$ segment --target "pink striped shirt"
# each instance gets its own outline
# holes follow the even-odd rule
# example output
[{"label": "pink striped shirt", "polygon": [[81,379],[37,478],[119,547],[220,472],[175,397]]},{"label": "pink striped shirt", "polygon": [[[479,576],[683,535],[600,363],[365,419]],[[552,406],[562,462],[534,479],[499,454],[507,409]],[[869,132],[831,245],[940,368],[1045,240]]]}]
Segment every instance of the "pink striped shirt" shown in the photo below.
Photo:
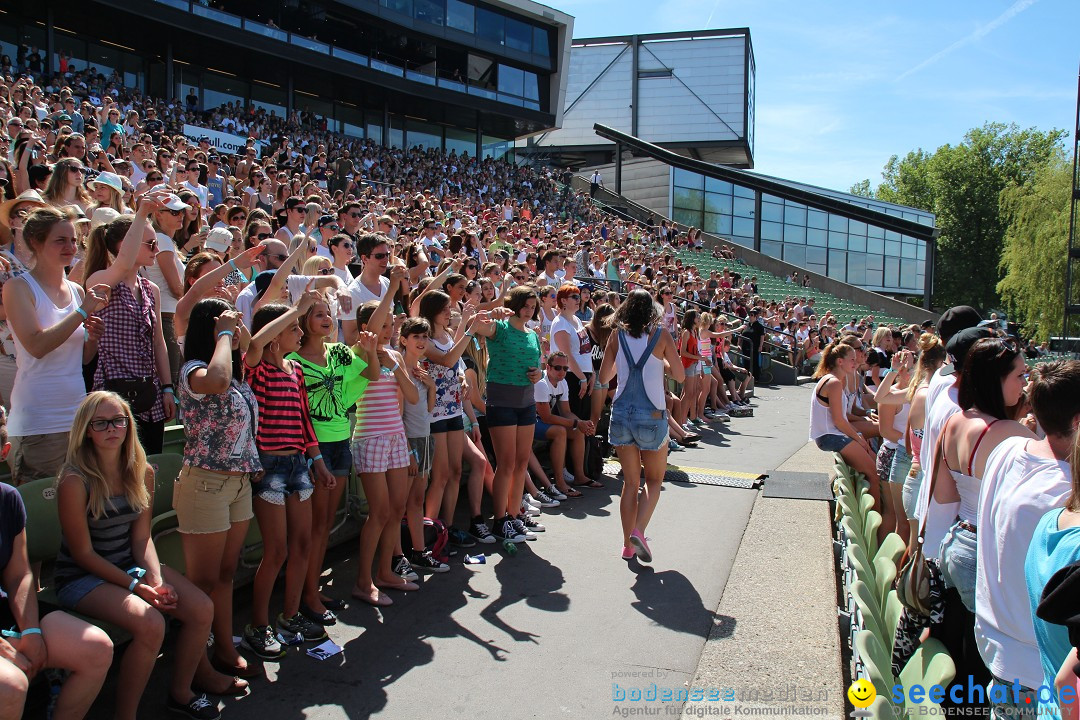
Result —
[{"label": "pink striped shirt", "polygon": [[398,383],[390,369],[383,366],[378,380],[369,383],[357,406],[357,421],[353,435],[353,440],[396,433],[404,433],[403,414]]}]

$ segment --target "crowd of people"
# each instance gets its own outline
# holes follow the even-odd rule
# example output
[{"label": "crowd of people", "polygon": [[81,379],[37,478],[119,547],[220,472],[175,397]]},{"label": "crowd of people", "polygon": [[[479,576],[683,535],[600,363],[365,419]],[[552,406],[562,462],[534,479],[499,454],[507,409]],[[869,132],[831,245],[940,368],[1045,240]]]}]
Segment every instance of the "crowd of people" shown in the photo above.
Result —
[{"label": "crowd of people", "polygon": [[[735,416],[750,414],[754,380],[773,340],[791,349],[837,319],[813,315],[812,301],[762,302],[753,279],[728,270],[705,275],[677,255],[681,246],[702,250],[699,232],[681,233],[670,221],[636,222],[607,215],[548,171],[438,150],[386,148],[249,108],[219,107],[198,120],[248,135],[247,144],[231,155],[179,133],[190,111],[178,102],[156,102],[120,86],[118,79],[71,71],[42,84],[19,75],[0,83],[0,298],[0,400],[11,484],[0,484],[0,627],[0,718],[20,717],[29,682],[45,667],[65,670],[51,717],[82,718],[97,695],[114,652],[107,634],[62,609],[123,628],[133,639],[123,653],[114,714],[133,719],[161,647],[168,615],[180,621],[167,707],[192,718],[218,718],[214,695],[246,693],[262,661],[281,659],[285,643],[322,641],[347,601],[390,607],[395,593],[418,591],[418,574],[452,571],[430,532],[460,547],[534,541],[545,531],[539,513],[603,487],[602,463],[613,447],[623,466],[620,554],[624,560],[652,561],[646,529],[658,502],[668,451],[691,445]],[[54,477],[62,542],[50,579],[62,610],[39,608],[19,484]],[[182,422],[187,440],[172,500],[187,566],[182,574],[159,563],[151,533],[155,472],[147,457],[162,452],[166,425]],[[358,574],[350,598],[328,596],[320,584],[330,530],[351,475],[358,475],[369,508],[360,532]],[[233,578],[252,518],[264,542],[240,649],[233,646]],[[273,590],[284,567],[282,604],[274,608]]]},{"label": "crowd of people", "polygon": [[1080,449],[1077,430],[1080,419],[1080,361],[1061,359],[1026,367],[1023,342],[1008,334],[996,316],[984,321],[972,307],[960,306],[946,311],[936,323],[899,331],[845,329],[820,352],[811,404],[810,437],[821,450],[838,453],[868,480],[868,490],[881,517],[878,540],[895,531],[908,542],[908,558],[921,545],[930,567],[923,608],[906,605],[894,638],[893,669],[897,675],[927,632],[943,641],[956,664],[956,681],[964,691],[945,695],[944,706],[985,705],[995,718],[1044,716],[1076,718],[1078,687],[1076,585],[1080,572]]}]

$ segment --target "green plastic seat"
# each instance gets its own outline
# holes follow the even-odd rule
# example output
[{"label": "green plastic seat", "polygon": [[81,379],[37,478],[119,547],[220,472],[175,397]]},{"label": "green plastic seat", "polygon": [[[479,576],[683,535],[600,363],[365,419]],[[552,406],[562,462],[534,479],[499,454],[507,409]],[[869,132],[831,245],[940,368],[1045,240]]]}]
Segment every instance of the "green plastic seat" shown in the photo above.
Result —
[{"label": "green plastic seat", "polygon": [[151,535],[161,563],[181,573],[186,573],[186,559],[183,551],[182,536],[178,529],[178,524],[175,511],[170,511],[154,516],[151,525]]},{"label": "green plastic seat", "polygon": [[891,689],[896,683],[891,668],[891,657],[876,635],[868,630],[862,630],[856,636],[855,645],[869,680],[875,687],[878,696],[887,698],[891,697]]},{"label": "green plastic seat", "polygon": [[[916,650],[901,672],[899,681],[906,689],[917,683],[927,688],[933,685],[949,686],[955,676],[955,664],[941,642],[933,638],[928,638]],[[934,716],[940,717],[939,705],[928,698],[919,703],[912,702],[909,696],[905,693],[905,708],[911,717],[920,716],[925,712],[927,717]]]},{"label": "green plastic seat", "polygon": [[163,452],[182,455],[186,441],[186,437],[184,432],[184,428],[181,424],[164,428]]},{"label": "green plastic seat", "polygon": [[873,558],[875,562],[880,558],[886,557],[895,564],[903,554],[906,549],[906,541],[894,532],[888,535],[882,542]]},{"label": "green plastic seat", "polygon": [[875,510],[869,510],[866,514],[863,529],[863,535],[864,545],[868,557],[875,557],[878,549],[878,544],[877,533],[881,523],[881,515]]},{"label": "green plastic seat", "polygon": [[873,568],[876,581],[874,592],[881,608],[885,608],[889,594],[892,590],[897,573],[896,565],[888,558],[881,557],[871,563]]},{"label": "green plastic seat", "polygon": [[147,461],[155,470],[155,492],[153,506],[153,517],[160,515],[172,510],[173,489],[183,463],[183,456],[173,453],[162,453],[148,456]]},{"label": "green plastic seat", "polygon": [[55,483],[55,478],[45,478],[24,483],[17,488],[23,502],[27,515],[26,528],[27,550],[30,563],[35,564],[54,560],[59,552],[62,536],[58,514]]},{"label": "green plastic seat", "polygon": [[895,637],[897,629],[903,609],[903,606],[895,590],[890,590],[886,598],[882,620],[883,630],[886,635],[883,644],[891,655],[894,648]]},{"label": "green plastic seat", "polygon": [[885,637],[882,609],[873,589],[861,580],[855,580],[851,585],[851,594],[862,620],[863,629],[871,631],[880,641]]}]

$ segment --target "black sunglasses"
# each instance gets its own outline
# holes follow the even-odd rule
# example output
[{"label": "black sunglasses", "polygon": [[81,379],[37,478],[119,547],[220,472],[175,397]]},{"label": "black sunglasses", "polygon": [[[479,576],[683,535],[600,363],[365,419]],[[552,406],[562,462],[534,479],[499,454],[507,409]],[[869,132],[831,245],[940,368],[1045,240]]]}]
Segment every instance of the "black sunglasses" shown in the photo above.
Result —
[{"label": "black sunglasses", "polygon": [[557,372],[564,372],[569,369],[569,365],[549,365],[549,368]]},{"label": "black sunglasses", "polygon": [[260,240],[264,240],[270,237],[271,237],[271,233],[259,233],[254,237],[256,237]]}]

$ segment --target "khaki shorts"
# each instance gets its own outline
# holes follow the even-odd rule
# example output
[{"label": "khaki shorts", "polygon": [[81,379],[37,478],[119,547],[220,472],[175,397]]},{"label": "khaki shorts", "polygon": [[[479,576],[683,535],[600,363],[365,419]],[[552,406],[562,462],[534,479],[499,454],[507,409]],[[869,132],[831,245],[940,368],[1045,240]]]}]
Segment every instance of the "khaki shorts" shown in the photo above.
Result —
[{"label": "khaki shorts", "polygon": [[173,497],[173,507],[177,514],[179,532],[189,534],[208,534],[228,531],[232,524],[249,520],[253,517],[250,475],[230,475],[184,465],[174,486]]},{"label": "khaki shorts", "polygon": [[58,473],[66,457],[68,446],[69,432],[54,433],[11,437],[11,463],[16,486],[23,483],[42,478],[53,477]]}]

